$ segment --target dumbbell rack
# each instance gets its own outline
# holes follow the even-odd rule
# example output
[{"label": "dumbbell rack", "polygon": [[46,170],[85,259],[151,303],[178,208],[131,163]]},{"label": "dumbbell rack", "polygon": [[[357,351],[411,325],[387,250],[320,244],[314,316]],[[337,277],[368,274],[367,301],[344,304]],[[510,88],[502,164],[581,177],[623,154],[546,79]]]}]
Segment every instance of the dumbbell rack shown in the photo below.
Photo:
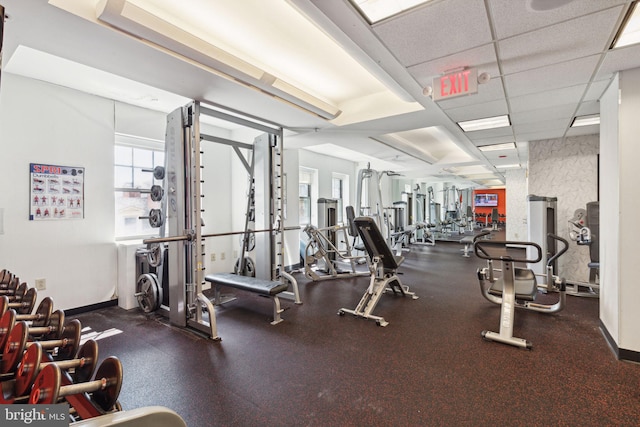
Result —
[{"label": "dumbbell rack", "polygon": [[[160,237],[144,240],[150,250],[153,245],[166,245],[168,255],[161,258],[167,262],[168,304],[158,306],[161,312],[169,318],[172,324],[181,327],[190,327],[208,334],[211,339],[219,340],[213,303],[201,292],[204,281],[204,238],[224,235],[239,234],[244,235],[238,271],[243,273],[248,235],[255,239],[254,257],[255,277],[266,280],[278,280],[292,284],[293,291],[283,293],[285,297],[301,304],[295,279],[284,271],[284,214],[283,131],[281,126],[218,106],[203,106],[197,100],[177,109],[168,115],[165,145],[164,194],[162,201],[162,212],[153,215],[157,227],[162,227]],[[202,182],[202,156],[201,143],[204,140],[232,147],[249,174],[249,197],[244,231],[202,235]],[[201,133],[200,120],[202,115],[263,132],[250,144]],[[159,281],[151,286],[161,286]],[[248,153],[246,158],[241,149]]]}]

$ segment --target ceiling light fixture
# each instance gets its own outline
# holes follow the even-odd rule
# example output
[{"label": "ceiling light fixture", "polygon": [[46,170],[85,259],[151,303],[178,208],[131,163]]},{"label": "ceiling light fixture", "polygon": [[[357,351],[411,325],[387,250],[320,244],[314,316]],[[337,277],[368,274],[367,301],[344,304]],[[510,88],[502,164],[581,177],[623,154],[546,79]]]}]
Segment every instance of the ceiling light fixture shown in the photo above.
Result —
[{"label": "ceiling light fixture", "polygon": [[102,0],[98,3],[96,17],[101,21],[115,28],[203,66],[217,74],[242,84],[247,87],[256,89],[320,117],[329,120],[336,118],[341,112],[338,108],[304,91],[225,51],[127,0]]},{"label": "ceiling light fixture", "polygon": [[456,123],[461,127],[464,132],[468,132],[482,130],[506,127],[511,125],[510,120],[508,115],[502,115],[498,116],[486,118],[467,121],[463,121]]},{"label": "ceiling light fixture", "polygon": [[494,144],[490,145],[479,146],[478,149],[483,152],[494,151],[506,150],[515,149],[516,147],[515,143],[513,142],[509,142],[511,143]]},{"label": "ceiling light fixture", "polygon": [[367,20],[370,24],[374,24],[388,18],[415,7],[428,2],[432,0],[405,0],[401,1],[393,0],[350,0],[351,2]]},{"label": "ceiling light fixture", "polygon": [[520,168],[520,164],[510,164],[506,165],[496,165],[496,169],[509,169]]},{"label": "ceiling light fixture", "polygon": [[576,127],[594,125],[599,125],[600,123],[600,118],[599,114],[596,114],[592,115],[580,116],[574,117],[574,118],[570,126],[571,127]]},{"label": "ceiling light fixture", "polygon": [[618,48],[634,44],[640,43],[640,9],[636,0],[630,6],[614,39],[610,47],[610,49]]}]

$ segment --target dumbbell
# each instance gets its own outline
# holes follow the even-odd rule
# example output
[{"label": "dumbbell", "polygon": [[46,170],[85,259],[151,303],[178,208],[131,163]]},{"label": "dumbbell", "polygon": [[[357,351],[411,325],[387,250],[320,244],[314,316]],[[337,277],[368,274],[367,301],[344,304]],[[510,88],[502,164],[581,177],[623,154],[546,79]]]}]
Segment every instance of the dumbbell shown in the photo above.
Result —
[{"label": "dumbbell", "polygon": [[17,278],[12,278],[9,282],[0,284],[0,295],[14,295],[19,284],[19,279]]},{"label": "dumbbell", "polygon": [[[25,294],[28,289],[28,285],[24,282],[19,285],[19,278],[14,278],[7,289],[3,290],[0,290],[0,295],[5,295],[12,301],[20,300]],[[9,291],[9,289],[10,288],[13,290]]]},{"label": "dumbbell", "polygon": [[[42,326],[28,326],[25,322],[26,333],[38,338],[50,340],[55,339],[59,339],[63,333],[65,317],[63,310],[57,310],[52,313],[49,319],[48,325]],[[8,336],[12,331],[16,324],[17,320],[17,314],[12,308],[10,310],[4,313],[0,319],[0,348],[4,348],[6,344]]]},{"label": "dumbbell", "polygon": [[0,271],[0,285],[5,285],[7,284],[13,279],[14,275],[7,270],[8,269],[4,269]]},{"label": "dumbbell", "polygon": [[90,339],[83,344],[80,349],[76,358],[62,361],[51,361],[45,355],[44,359],[41,345],[37,342],[27,348],[21,360],[18,368],[15,374],[15,381],[14,388],[15,396],[21,396],[28,392],[29,388],[33,383],[38,373],[47,366],[51,364],[56,364],[61,370],[73,369],[74,371],[71,376],[76,383],[81,383],[90,381],[94,373],[98,360],[98,346],[95,340]]},{"label": "dumbbell", "polygon": [[121,362],[115,357],[111,356],[104,360],[98,368],[94,381],[67,385],[62,385],[62,376],[60,368],[54,364],[50,364],[43,368],[37,376],[30,394],[29,404],[53,404],[57,403],[59,397],[62,397],[87,393],[92,393],[92,400],[100,406],[104,411],[111,411],[117,401],[123,381],[123,371]]},{"label": "dumbbell", "polygon": [[28,328],[24,321],[16,322],[8,337],[4,346],[4,351],[0,365],[0,373],[6,373],[14,371],[25,350],[36,343],[40,345],[43,350],[52,350],[57,348],[56,360],[66,360],[75,358],[78,352],[81,336],[81,325],[79,320],[73,319],[64,326],[63,331],[59,339],[33,342],[28,342]]},{"label": "dumbbell", "polygon": [[10,296],[5,295],[1,296],[7,299],[6,308],[15,309],[18,314],[30,314],[33,310],[35,303],[37,299],[37,290],[34,288],[27,288],[26,282],[19,286],[14,299]]},{"label": "dumbbell", "polygon": [[[34,322],[30,325],[34,327],[39,326],[47,326],[53,311],[53,300],[49,297],[45,297],[39,305],[34,314],[24,313],[20,310],[17,311],[16,317],[16,321],[30,321]],[[9,299],[5,296],[0,296],[0,318],[9,308]]]}]

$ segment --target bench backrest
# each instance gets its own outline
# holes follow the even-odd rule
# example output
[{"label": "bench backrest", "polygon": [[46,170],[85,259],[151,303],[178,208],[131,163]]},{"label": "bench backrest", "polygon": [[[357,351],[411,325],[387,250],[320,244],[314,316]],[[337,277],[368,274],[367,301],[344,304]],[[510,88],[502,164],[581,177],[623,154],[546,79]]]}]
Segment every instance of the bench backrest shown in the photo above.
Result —
[{"label": "bench backrest", "polygon": [[386,269],[394,270],[398,268],[399,264],[391,251],[373,218],[369,217],[360,217],[353,219],[366,249],[370,259],[377,257],[381,259],[384,267]]}]

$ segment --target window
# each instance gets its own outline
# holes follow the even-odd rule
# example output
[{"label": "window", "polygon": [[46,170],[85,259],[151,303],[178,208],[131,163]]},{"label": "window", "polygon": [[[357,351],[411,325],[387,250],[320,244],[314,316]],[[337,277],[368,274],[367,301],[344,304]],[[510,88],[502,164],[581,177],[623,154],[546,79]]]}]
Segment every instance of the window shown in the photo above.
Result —
[{"label": "window", "polygon": [[337,207],[337,212],[336,223],[343,223],[343,180],[339,178],[333,177],[332,180],[332,198],[337,199],[338,202]]},{"label": "window", "polygon": [[345,216],[345,208],[349,201],[349,193],[348,189],[349,185],[349,176],[345,174],[335,173],[335,171],[332,175],[332,198],[337,199],[338,201],[338,214],[336,219],[337,223],[340,223],[344,224],[346,220]]},{"label": "window", "polygon": [[306,183],[299,183],[299,222],[301,226],[305,226],[311,223],[311,200],[310,196],[311,190],[311,185]]},{"label": "window", "polygon": [[148,216],[150,209],[161,209],[161,202],[151,201],[149,190],[153,184],[162,185],[162,181],[154,179],[154,174],[146,171],[158,166],[164,166],[164,153],[163,142],[124,135],[116,135],[116,144],[114,148],[115,228],[115,235],[116,239],[138,238],[159,235],[159,228],[151,227],[148,220],[138,218],[142,216]]}]

